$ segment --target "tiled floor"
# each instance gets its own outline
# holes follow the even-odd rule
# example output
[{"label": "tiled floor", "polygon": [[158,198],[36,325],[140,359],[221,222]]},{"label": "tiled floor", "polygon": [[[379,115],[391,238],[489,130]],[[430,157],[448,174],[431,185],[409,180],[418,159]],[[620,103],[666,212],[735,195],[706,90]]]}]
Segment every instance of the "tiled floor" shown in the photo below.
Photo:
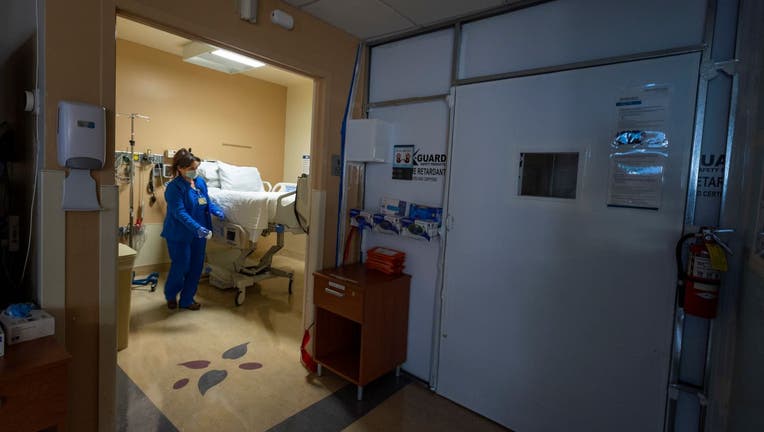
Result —
[{"label": "tiled floor", "polygon": [[366,388],[364,402],[355,401],[355,387],[329,373],[319,378],[306,371],[299,361],[299,347],[302,336],[303,262],[277,255],[274,265],[295,271],[294,294],[287,295],[287,280],[279,278],[267,280],[249,289],[244,304],[238,308],[234,304],[234,291],[219,290],[202,281],[196,298],[203,306],[200,311],[167,310],[162,292],[163,274],[156,292],[141,287],[133,290],[129,346],[118,353],[118,364],[125,374],[120,381],[120,431],[258,431],[271,430],[340,431],[411,431],[507,430],[430,392],[425,385],[409,377],[396,378],[391,375]]}]

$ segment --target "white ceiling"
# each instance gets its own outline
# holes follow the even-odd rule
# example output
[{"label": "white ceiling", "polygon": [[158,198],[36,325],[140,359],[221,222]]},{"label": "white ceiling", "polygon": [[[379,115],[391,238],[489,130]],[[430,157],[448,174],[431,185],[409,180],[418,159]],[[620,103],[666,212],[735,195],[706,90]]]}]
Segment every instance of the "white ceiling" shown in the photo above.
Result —
[{"label": "white ceiling", "polygon": [[[183,46],[191,41],[187,39],[132,21],[117,16],[116,32],[117,38],[149,47],[182,57]],[[288,87],[311,83],[312,79],[269,65],[247,71],[240,74]]]},{"label": "white ceiling", "polygon": [[364,40],[374,39],[420,28],[450,19],[516,2],[518,0],[282,0],[334,26],[342,29]]}]

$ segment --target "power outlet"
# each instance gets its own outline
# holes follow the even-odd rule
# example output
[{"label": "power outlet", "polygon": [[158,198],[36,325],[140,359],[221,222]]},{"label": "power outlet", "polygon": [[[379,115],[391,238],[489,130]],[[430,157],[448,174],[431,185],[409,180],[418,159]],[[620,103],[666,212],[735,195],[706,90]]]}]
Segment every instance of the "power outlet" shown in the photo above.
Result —
[{"label": "power outlet", "polygon": [[331,175],[334,176],[339,176],[341,175],[342,167],[342,162],[340,156],[336,154],[332,154],[331,157]]},{"label": "power outlet", "polygon": [[20,246],[19,243],[19,239],[20,235],[19,230],[19,216],[8,216],[8,250],[11,252],[17,252]]},{"label": "power outlet", "polygon": [[165,153],[165,157],[170,158],[174,157],[176,151],[171,149],[166,149],[164,153]]}]

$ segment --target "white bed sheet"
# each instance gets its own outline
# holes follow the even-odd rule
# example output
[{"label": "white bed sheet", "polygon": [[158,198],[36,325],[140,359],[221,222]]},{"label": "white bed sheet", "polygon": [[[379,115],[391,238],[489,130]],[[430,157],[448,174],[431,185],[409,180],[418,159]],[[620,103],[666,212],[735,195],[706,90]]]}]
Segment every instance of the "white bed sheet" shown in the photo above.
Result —
[{"label": "white bed sheet", "polygon": [[[227,221],[238,224],[245,228],[250,236],[250,240],[256,241],[261,231],[267,228],[269,222],[279,223],[275,220],[278,198],[286,192],[249,192],[225,190],[209,186],[208,191],[210,199],[223,209]],[[282,202],[283,206],[294,202],[295,195],[287,196]]]}]

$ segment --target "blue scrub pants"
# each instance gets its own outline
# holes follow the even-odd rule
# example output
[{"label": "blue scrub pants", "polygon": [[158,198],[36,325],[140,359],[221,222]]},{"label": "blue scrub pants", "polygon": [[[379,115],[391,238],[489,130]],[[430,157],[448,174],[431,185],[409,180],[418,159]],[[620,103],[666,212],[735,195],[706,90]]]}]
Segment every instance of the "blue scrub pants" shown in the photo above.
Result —
[{"label": "blue scrub pants", "polygon": [[206,238],[194,238],[190,244],[186,242],[177,242],[167,241],[168,250],[171,260],[171,266],[164,290],[167,301],[176,300],[180,293],[179,307],[187,307],[194,303],[194,296],[197,290],[199,281],[203,267],[205,255]]}]

